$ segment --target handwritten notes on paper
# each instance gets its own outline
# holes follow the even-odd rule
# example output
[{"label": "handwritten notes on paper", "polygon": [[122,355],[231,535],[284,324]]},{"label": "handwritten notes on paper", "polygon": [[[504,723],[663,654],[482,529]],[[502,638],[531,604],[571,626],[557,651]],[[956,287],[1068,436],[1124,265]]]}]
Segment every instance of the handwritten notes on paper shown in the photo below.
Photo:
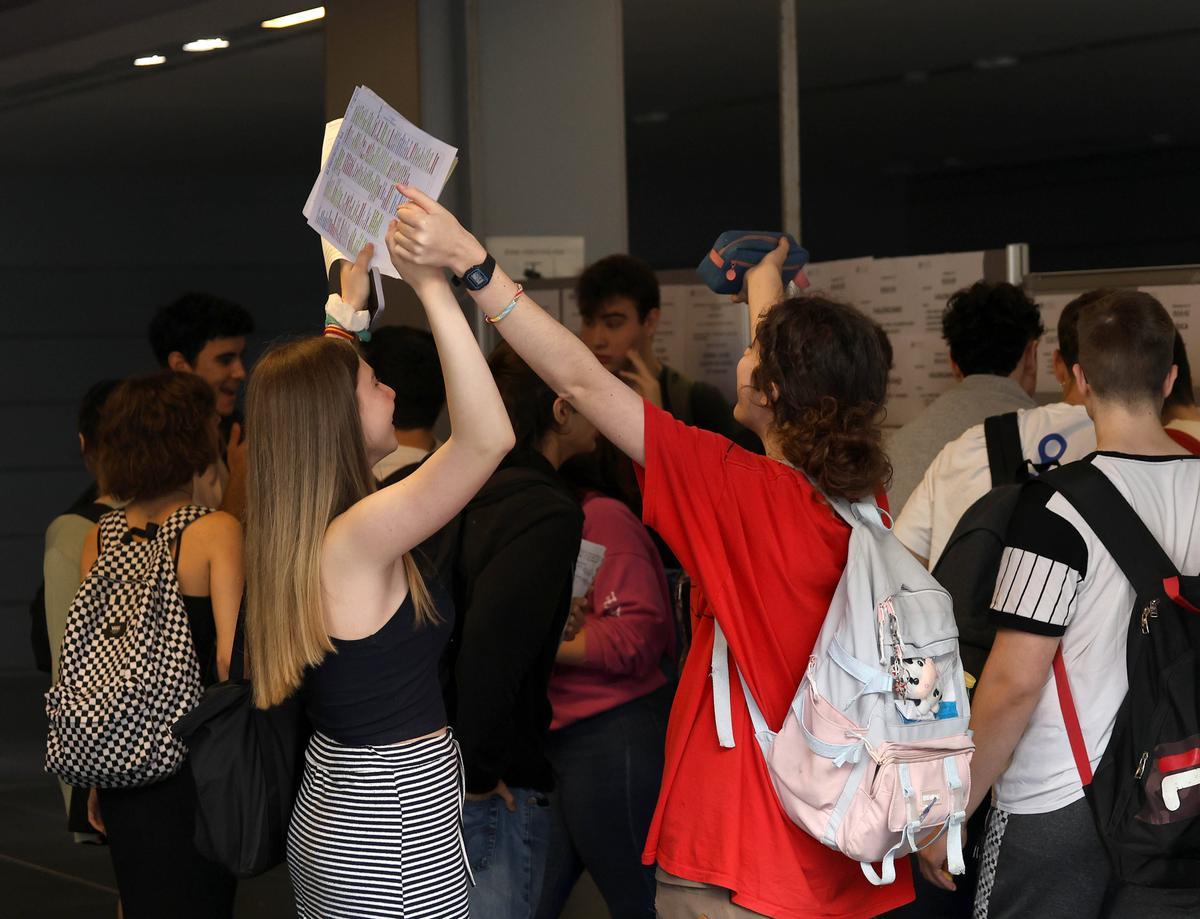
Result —
[{"label": "handwritten notes on paper", "polygon": [[346,258],[352,261],[364,244],[372,241],[376,246],[372,266],[390,277],[400,277],[390,260],[383,238],[386,227],[405,198],[393,186],[398,182],[411,185],[437,199],[455,163],[457,149],[429,135],[405,119],[370,89],[359,85],[354,92],[330,152],[302,211],[310,225]]}]

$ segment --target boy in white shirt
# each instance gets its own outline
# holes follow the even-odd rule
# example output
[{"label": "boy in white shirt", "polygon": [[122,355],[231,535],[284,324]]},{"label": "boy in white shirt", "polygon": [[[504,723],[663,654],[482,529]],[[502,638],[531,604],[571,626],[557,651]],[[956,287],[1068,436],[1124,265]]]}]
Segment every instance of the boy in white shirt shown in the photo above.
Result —
[{"label": "boy in white shirt", "polygon": [[[1113,875],[1079,778],[1050,669],[1060,643],[1078,710],[1086,750],[1093,769],[1103,755],[1128,686],[1124,659],[1135,590],[1070,502],[1046,485],[1034,482],[1025,489],[1011,521],[992,603],[992,617],[1000,628],[971,706],[976,745],[972,766],[969,815],[996,786],[981,853],[974,919],[1140,917],[1198,915],[1200,891],[1146,888],[1120,884]],[[1162,429],[1159,412],[1178,372],[1172,362],[1173,322],[1157,300],[1145,293],[1125,290],[1086,306],[1079,316],[1079,363],[1072,368],[1078,392],[1095,424],[1099,451],[1086,458],[1112,481],[1181,572],[1200,570],[1200,458],[1187,455]],[[947,890],[955,886],[944,868],[945,841],[941,839],[921,855],[921,871],[930,882]]]},{"label": "boy in white shirt", "polygon": [[[992,488],[984,426],[979,423],[945,446],[937,455],[899,514],[894,529],[897,538],[931,569],[936,564],[962,514]],[[1033,463],[1057,462],[1063,464],[1082,458],[1095,449],[1094,429],[1072,380],[1071,368],[1078,358],[1077,320],[1082,308],[1112,292],[1107,290],[1093,290],[1076,297],[1063,309],[1057,328],[1059,344],[1053,355],[1055,374],[1063,393],[1063,401],[1017,412],[1023,456]]]}]

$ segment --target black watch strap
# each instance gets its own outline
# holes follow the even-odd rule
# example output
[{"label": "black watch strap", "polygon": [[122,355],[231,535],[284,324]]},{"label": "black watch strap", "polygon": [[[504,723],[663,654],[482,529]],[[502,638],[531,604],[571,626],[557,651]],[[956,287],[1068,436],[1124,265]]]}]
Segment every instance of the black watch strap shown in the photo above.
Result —
[{"label": "black watch strap", "polygon": [[468,269],[462,277],[452,276],[452,282],[457,286],[465,286],[472,290],[480,290],[490,282],[496,266],[496,262],[493,256],[489,253],[483,262]]}]

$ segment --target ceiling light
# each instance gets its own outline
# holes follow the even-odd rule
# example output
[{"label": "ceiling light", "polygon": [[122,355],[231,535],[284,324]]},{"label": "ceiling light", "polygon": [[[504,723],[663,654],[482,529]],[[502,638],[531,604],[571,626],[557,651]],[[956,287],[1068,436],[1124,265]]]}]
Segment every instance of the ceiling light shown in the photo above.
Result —
[{"label": "ceiling light", "polygon": [[204,52],[223,49],[229,47],[229,42],[222,38],[201,38],[187,43],[182,46],[182,50],[189,52]]},{"label": "ceiling light", "polygon": [[153,55],[136,58],[133,63],[137,67],[148,67],[160,65],[166,62],[165,56],[155,54]]},{"label": "ceiling light", "polygon": [[325,16],[325,7],[320,7],[309,9],[267,20],[261,22],[261,27],[268,29],[278,29],[285,28],[321,19]]}]

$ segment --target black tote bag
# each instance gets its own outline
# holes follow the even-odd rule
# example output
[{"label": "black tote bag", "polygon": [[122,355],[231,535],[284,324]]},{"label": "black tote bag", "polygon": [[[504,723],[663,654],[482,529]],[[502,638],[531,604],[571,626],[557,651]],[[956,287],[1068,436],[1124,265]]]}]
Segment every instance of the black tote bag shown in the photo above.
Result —
[{"label": "black tote bag", "polygon": [[171,731],[188,747],[188,760],[196,786],[197,800],[195,844],[200,853],[242,879],[258,875],[285,861],[288,825],[303,770],[303,756],[312,731],[300,693],[267,710],[254,707],[251,682],[241,678],[244,672],[243,621],[239,616],[231,664],[231,679],[208,687],[197,707],[176,722]]}]

